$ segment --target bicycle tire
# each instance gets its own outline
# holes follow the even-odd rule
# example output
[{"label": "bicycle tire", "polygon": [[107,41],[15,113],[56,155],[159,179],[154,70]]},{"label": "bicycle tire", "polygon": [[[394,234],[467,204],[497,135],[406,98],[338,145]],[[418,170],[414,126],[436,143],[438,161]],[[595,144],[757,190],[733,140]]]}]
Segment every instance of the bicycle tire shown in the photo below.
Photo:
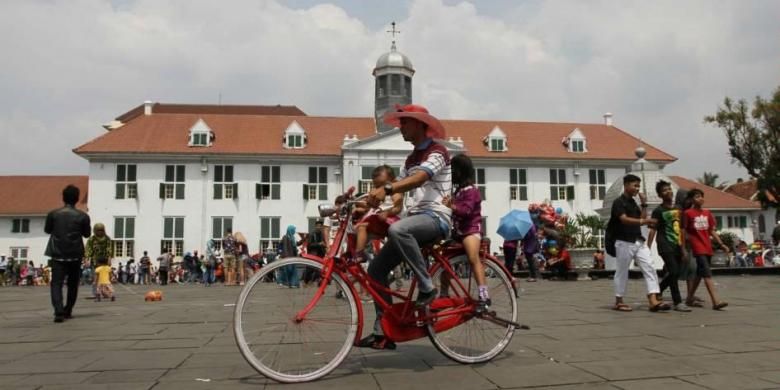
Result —
[{"label": "bicycle tire", "polygon": [[[489,361],[502,352],[510,343],[516,329],[511,325],[506,325],[500,332],[496,333],[496,342],[483,352],[466,354],[467,346],[457,345],[465,343],[451,340],[455,338],[457,333],[463,333],[465,329],[475,326],[480,328],[482,324],[493,323],[475,316],[466,322],[442,333],[436,333],[433,324],[427,324],[427,331],[429,338],[433,344],[442,354],[455,361],[464,364],[470,364],[481,363]],[[506,274],[498,264],[487,259],[482,259],[487,279],[496,281],[495,288],[488,288],[493,302],[491,309],[496,309],[501,311],[500,315],[511,322],[517,322],[517,300],[511,282]],[[450,259],[450,265],[454,268],[471,269],[470,265],[466,256],[462,255]],[[440,267],[432,276],[433,281],[439,281],[446,269]],[[487,340],[484,330],[477,330],[479,339]],[[470,280],[474,280],[470,271],[466,276]],[[473,285],[476,294],[476,281]],[[467,329],[464,333],[471,333]],[[502,328],[496,327],[496,331]],[[469,344],[468,340],[465,344]]]},{"label": "bicycle tire", "polygon": [[[250,279],[241,291],[234,310],[233,331],[238,348],[245,360],[262,375],[282,383],[298,383],[316,380],[332,372],[349,354],[356,336],[358,325],[357,303],[348,284],[336,273],[332,274],[331,282],[315,308],[303,322],[296,322],[288,313],[274,319],[272,315],[287,306],[293,306],[289,313],[294,313],[304,308],[315,294],[317,287],[292,289],[288,288],[279,289],[276,284],[264,281],[269,274],[288,266],[294,266],[297,273],[299,268],[308,267],[321,271],[324,264],[312,260],[301,258],[289,258],[274,262],[263,268]],[[296,306],[296,299],[275,299],[262,295],[256,301],[258,309],[250,308],[256,317],[273,323],[272,327],[261,329],[258,338],[262,337],[266,329],[269,338],[280,338],[278,343],[257,343],[258,347],[279,348],[268,358],[277,361],[284,360],[291,354],[289,348],[309,349],[309,357],[319,360],[316,356],[325,352],[313,352],[317,345],[327,344],[337,348],[331,357],[320,366],[296,373],[275,368],[268,362],[258,358],[253,350],[254,344],[248,342],[244,329],[246,324],[245,312],[253,290],[259,285],[270,285],[273,290],[262,288],[264,294],[269,292],[278,291],[277,295],[282,295],[286,292],[298,295],[301,305]],[[312,325],[306,320],[316,321],[310,318],[319,307],[324,307],[324,301],[335,299],[333,291],[343,292],[340,301],[346,300],[348,312],[343,323],[346,327],[343,341],[325,342],[320,340],[306,341],[303,335],[304,324]],[[339,320],[323,319],[320,324],[339,324]],[[289,328],[291,332],[290,341],[284,336],[277,336]],[[299,356],[303,359],[303,352],[299,352]],[[341,339],[338,333],[334,338]],[[282,350],[282,346],[286,346],[287,350]],[[263,358],[272,351],[267,351]],[[287,301],[291,305],[283,305]],[[334,311],[330,307],[328,313]]]}]

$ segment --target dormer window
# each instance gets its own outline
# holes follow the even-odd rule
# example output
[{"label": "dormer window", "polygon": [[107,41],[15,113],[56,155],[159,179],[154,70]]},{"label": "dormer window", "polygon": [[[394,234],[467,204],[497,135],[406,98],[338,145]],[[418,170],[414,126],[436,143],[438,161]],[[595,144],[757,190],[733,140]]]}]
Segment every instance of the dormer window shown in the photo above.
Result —
[{"label": "dormer window", "polygon": [[489,151],[494,152],[503,152],[508,150],[507,137],[505,133],[497,126],[483,139],[483,140]]},{"label": "dormer window", "polygon": [[307,137],[305,131],[297,122],[298,121],[293,121],[288,127],[285,131],[283,139],[283,143],[285,148],[290,149],[300,149],[305,147],[307,143]]},{"label": "dormer window", "polygon": [[501,138],[494,138],[490,140],[490,151],[503,151],[505,150],[504,145],[505,140]]},{"label": "dormer window", "polygon": [[575,128],[565,139],[564,146],[566,146],[569,152],[574,153],[587,153],[587,141],[583,133],[579,128]]},{"label": "dormer window", "polygon": [[192,147],[206,147],[211,146],[214,138],[212,130],[209,127],[202,119],[198,119],[195,125],[190,129],[189,134],[189,141],[188,145]]}]

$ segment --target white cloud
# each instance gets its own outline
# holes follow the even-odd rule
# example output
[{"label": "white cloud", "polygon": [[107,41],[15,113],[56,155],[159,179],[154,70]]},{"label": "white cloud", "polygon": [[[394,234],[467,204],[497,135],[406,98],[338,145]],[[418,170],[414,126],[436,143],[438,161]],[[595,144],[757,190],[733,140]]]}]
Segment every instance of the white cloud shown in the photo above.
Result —
[{"label": "white cloud", "polygon": [[[713,169],[729,179],[744,173],[730,164],[722,133],[701,123],[703,116],[712,113],[725,95],[748,98],[767,93],[778,84],[780,2],[763,2],[655,1],[470,2],[412,1],[400,25],[399,49],[410,56],[416,67],[414,98],[442,117],[599,122],[604,111],[615,112],[617,125],[681,158],[668,170],[692,176]],[[285,2],[244,0],[229,2],[137,0],[113,7],[111,3],[94,0],[38,2],[16,1],[0,3],[0,47],[4,47],[4,61],[0,62],[0,132],[15,141],[0,146],[0,174],[27,173],[84,173],[87,165],[69,150],[104,132],[99,125],[147,99],[170,102],[215,103],[221,93],[224,103],[257,104],[296,104],[309,114],[364,116],[372,115],[372,68],[377,57],[389,47],[386,27],[368,27],[371,7],[341,7],[325,3],[302,9],[289,8]]]}]

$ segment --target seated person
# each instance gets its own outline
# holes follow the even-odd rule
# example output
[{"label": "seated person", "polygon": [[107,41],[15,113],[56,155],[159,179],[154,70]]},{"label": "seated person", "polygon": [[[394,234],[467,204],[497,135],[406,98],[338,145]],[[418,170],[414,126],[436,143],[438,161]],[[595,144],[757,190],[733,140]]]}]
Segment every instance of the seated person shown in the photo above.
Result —
[{"label": "seated person", "polygon": [[561,280],[567,280],[568,276],[568,272],[571,267],[571,260],[570,255],[563,241],[559,241],[556,246],[550,246],[548,249],[547,269],[552,272],[554,278]]},{"label": "seated person", "polygon": [[[383,239],[387,234],[388,229],[391,224],[399,220],[398,216],[403,208],[403,193],[395,193],[389,196],[386,196],[384,202],[380,205],[378,209],[369,209],[365,204],[361,204],[356,208],[356,212],[365,214],[355,226],[356,233],[355,254],[356,260],[361,262],[367,260],[367,256],[365,251],[369,238],[374,239]],[[387,165],[382,165],[375,168],[372,174],[373,188],[383,188],[386,184],[390,184],[395,181],[395,175],[391,167]]]}]

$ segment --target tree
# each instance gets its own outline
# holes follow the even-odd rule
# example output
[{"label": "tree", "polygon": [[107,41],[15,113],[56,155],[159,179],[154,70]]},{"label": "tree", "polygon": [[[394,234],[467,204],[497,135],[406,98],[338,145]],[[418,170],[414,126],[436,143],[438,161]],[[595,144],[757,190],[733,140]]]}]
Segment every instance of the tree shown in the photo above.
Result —
[{"label": "tree", "polygon": [[707,186],[719,189],[719,190],[723,190],[728,184],[726,181],[718,183],[719,175],[715,173],[705,171],[701,177],[697,178],[698,182]]},{"label": "tree", "polygon": [[705,122],[713,124],[723,130],[727,138],[731,157],[747,170],[748,175],[756,178],[760,199],[762,204],[776,207],[780,206],[780,148],[780,86],[774,92],[770,100],[757,96],[751,109],[745,100],[741,99],[735,103],[731,98],[726,97],[714,116],[704,117]]}]

